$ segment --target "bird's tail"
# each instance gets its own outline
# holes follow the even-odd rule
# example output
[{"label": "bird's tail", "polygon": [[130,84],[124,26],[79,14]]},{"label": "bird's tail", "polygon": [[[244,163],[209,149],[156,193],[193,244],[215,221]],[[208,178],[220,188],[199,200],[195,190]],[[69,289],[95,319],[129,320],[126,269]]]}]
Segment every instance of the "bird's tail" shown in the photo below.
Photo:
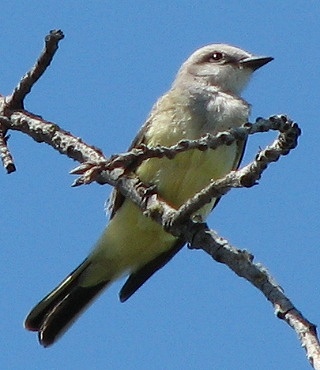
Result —
[{"label": "bird's tail", "polygon": [[99,284],[84,287],[79,284],[91,263],[87,258],[81,265],[77,268],[66,278],[50,293],[34,307],[25,319],[24,325],[27,330],[38,332],[39,342],[46,347],[52,345],[73,323],[77,318],[87,307],[93,300],[110,282],[110,280],[97,283]]}]

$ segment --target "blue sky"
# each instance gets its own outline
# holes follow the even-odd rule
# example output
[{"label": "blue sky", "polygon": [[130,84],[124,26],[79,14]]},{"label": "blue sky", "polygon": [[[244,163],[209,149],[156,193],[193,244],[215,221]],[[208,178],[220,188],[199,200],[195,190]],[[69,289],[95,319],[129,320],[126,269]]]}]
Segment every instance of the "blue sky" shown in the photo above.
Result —
[{"label": "blue sky", "polygon": [[[34,62],[43,46],[43,39],[50,29],[61,28],[66,35],[50,68],[35,87],[25,103],[26,109],[58,124],[86,141],[99,147],[108,155],[125,151],[156,99],[168,89],[181,63],[198,47],[215,42],[224,42],[239,46],[254,53],[272,56],[276,59],[258,72],[243,96],[253,105],[252,119],[284,112],[299,123],[303,132],[297,149],[269,168],[256,188],[235,190],[228,194],[209,218],[208,224],[239,248],[247,249],[269,269],[299,309],[314,323],[320,325],[319,266],[320,259],[319,238],[319,158],[318,154],[320,83],[319,71],[320,1],[183,1],[157,1],[68,1],[36,1],[2,2],[0,19],[1,44],[0,73],[0,94],[9,94],[19,79]],[[213,262],[204,252],[184,250],[125,304],[120,304],[117,295],[122,282],[113,285],[81,318],[56,345],[48,349],[40,347],[34,334],[23,330],[22,321],[31,307],[83,260],[105,226],[104,204],[111,188],[95,184],[75,189],[69,187],[74,178],[68,173],[77,163],[19,133],[12,132],[9,144],[16,161],[17,172],[8,176],[2,170],[1,187],[0,257],[1,261],[0,362],[5,369],[228,369],[309,369],[304,354],[293,330],[274,316],[273,310],[262,294],[223,265]],[[248,162],[260,147],[272,141],[273,133],[251,138],[244,161]]]}]

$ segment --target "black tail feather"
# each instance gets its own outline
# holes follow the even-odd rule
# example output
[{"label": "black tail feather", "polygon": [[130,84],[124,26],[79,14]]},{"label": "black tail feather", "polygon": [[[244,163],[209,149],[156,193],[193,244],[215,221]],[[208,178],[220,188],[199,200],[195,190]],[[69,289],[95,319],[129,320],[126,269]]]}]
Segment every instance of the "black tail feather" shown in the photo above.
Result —
[{"label": "black tail feather", "polygon": [[53,344],[74,322],[82,312],[91,302],[106,286],[109,282],[103,282],[92,287],[76,287],[57,304],[50,310],[42,324],[38,334],[39,341],[43,346],[47,347]]},{"label": "black tail feather", "polygon": [[91,286],[81,286],[80,282],[86,269],[90,266],[91,262],[86,260],[76,269],[57,287],[35,306],[28,315],[25,320],[24,325],[27,330],[38,331],[39,339],[40,343],[46,347],[52,345],[69,327],[92,301],[109,283],[109,281],[103,281]]}]

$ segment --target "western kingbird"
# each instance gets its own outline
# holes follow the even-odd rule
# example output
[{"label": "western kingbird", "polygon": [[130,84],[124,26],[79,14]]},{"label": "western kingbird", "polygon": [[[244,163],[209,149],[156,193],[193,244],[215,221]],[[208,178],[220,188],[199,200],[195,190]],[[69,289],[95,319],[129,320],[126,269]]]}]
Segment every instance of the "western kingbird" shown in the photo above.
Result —
[{"label": "western kingbird", "polygon": [[[40,343],[44,346],[49,346],[57,340],[99,293],[118,278],[126,274],[130,275],[120,291],[120,299],[123,303],[150,277],[170,260],[185,245],[185,240],[175,237],[164,231],[162,227],[143,214],[134,203],[115,190],[112,197],[110,221],[93,250],[80,266],[76,269],[51,292],[32,309],[25,320],[26,329],[38,332]],[[170,90],[156,102],[147,120],[132,143],[131,148],[143,143],[149,147],[162,146],[171,146],[183,139],[198,139],[206,133],[214,134],[235,127],[239,127],[247,122],[250,110],[249,104],[239,96],[253,72],[274,58],[255,56],[241,49],[226,44],[213,44],[198,49],[183,63]],[[134,172],[144,184],[155,185],[158,195],[171,206],[177,208],[214,180],[222,177],[239,166],[246,142],[238,141],[229,146],[223,145],[214,150],[201,151],[196,149],[177,154],[173,159],[163,158],[154,158],[144,161]],[[211,203],[203,207],[197,214],[204,220],[219,200],[215,198]]]}]

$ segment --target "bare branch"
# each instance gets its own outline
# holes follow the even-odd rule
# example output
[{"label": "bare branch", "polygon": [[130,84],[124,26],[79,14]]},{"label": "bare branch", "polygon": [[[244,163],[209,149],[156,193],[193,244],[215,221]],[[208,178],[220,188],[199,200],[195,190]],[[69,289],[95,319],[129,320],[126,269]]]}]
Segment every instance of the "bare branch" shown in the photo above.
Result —
[{"label": "bare branch", "polygon": [[308,321],[306,318],[304,318],[300,312],[294,309],[293,309],[279,317],[284,320],[294,329],[297,334],[303,348],[305,349],[308,360],[313,368],[317,370],[320,370],[320,347],[319,340],[317,336],[316,326]]},{"label": "bare branch", "polygon": [[12,94],[7,101],[7,107],[10,109],[23,109],[23,101],[28,93],[30,92],[32,87],[36,82],[43,74],[50,64],[56,51],[57,51],[59,41],[63,39],[64,36],[61,30],[52,30],[49,35],[46,36],[45,41],[45,46],[40,56],[31,70],[27,72],[18,85],[14,90]]},{"label": "bare branch", "polygon": [[90,161],[105,161],[106,159],[103,155],[101,150],[93,146],[84,143],[80,138],[73,135],[69,132],[62,129],[54,123],[45,120],[38,116],[26,111],[15,111],[10,114],[10,119],[5,120],[8,129],[20,131],[31,137],[38,142],[44,142],[52,147],[60,153],[80,162]]},{"label": "bare branch", "polygon": [[[220,237],[214,232],[207,229],[204,225],[192,226],[190,223],[188,226],[193,238],[191,249],[201,249],[205,251],[216,261],[225,264],[239,276],[244,278],[261,291],[272,304],[276,313],[277,317],[283,320],[294,329],[297,334],[302,345],[306,352],[308,360],[314,369],[320,370],[320,344],[318,339],[315,325],[309,322],[293,304],[285,294],[283,290],[275,280],[269,273],[266,268],[259,263],[253,263],[253,256],[246,251],[242,251],[232,246],[224,239]],[[198,227],[198,232],[190,229]],[[190,242],[190,235],[188,239]]]},{"label": "bare branch", "polygon": [[[161,158],[165,157],[172,160],[178,154],[189,150],[196,149],[203,151],[210,149],[215,149],[222,145],[229,145],[238,140],[245,140],[250,135],[257,133],[266,132],[270,130],[276,130],[281,132],[292,131],[290,127],[293,123],[289,118],[283,115],[273,116],[268,119],[258,118],[254,124],[248,123],[244,127],[234,128],[224,132],[221,132],[216,135],[207,134],[196,140],[182,140],[170,147],[161,146],[153,147],[148,147],[142,144],[128,152],[112,156],[107,162],[98,164],[101,166],[101,171],[109,171],[115,168],[122,167],[133,171],[144,161],[151,158]],[[84,174],[87,169],[91,169],[93,163],[89,163],[88,168],[84,165],[78,167],[71,172],[73,174]],[[300,130],[296,124],[293,134],[295,140],[300,134]],[[286,133],[286,141],[290,141],[289,135],[293,133]],[[100,183],[103,183],[103,179],[100,179]],[[286,155],[283,151],[281,155]],[[292,145],[291,149],[295,148]]]},{"label": "bare branch", "polygon": [[4,125],[0,122],[0,155],[2,163],[8,174],[12,173],[16,170],[12,156],[7,145],[7,142],[8,138],[6,135],[7,130],[6,129]]}]

